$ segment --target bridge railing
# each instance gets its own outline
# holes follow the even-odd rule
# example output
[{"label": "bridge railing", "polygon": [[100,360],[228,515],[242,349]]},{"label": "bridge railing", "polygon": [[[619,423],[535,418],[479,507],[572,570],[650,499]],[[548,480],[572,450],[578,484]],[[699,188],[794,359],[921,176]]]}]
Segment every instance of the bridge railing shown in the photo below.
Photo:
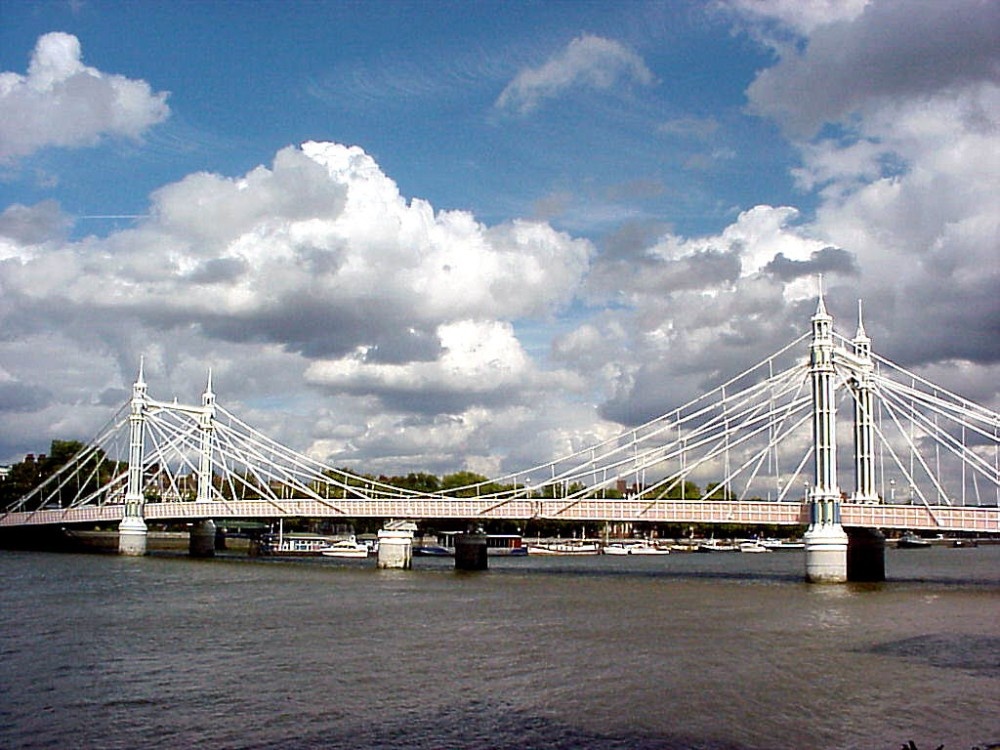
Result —
[{"label": "bridge railing", "polygon": [[[484,499],[470,498],[404,499],[356,498],[325,503],[314,499],[290,499],[277,503],[261,500],[226,502],[148,503],[144,509],[147,521],[180,522],[208,519],[331,518],[357,519],[362,518],[427,520],[456,519],[475,521],[498,520],[557,520],[579,522],[611,522],[805,526],[809,520],[809,503],[756,501],[684,501],[606,500],[594,499],[567,505],[564,500],[521,499],[500,505]],[[1000,534],[1000,508],[986,507],[842,504],[843,526],[920,531],[957,531],[985,534]],[[125,514],[122,504],[10,513],[0,518],[0,527],[108,523],[120,521]]]}]

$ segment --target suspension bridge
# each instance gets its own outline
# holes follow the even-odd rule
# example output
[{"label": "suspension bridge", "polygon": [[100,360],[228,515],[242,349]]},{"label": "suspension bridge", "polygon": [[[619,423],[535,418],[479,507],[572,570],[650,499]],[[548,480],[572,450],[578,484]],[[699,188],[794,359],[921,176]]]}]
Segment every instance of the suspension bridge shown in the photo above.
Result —
[{"label": "suspension bridge", "polygon": [[[147,521],[191,521],[192,551],[212,542],[216,520],[291,518],[460,519],[475,523],[498,519],[806,526],[806,579],[819,582],[846,581],[849,536],[867,529],[1000,534],[1000,416],[876,355],[864,328],[859,307],[857,332],[849,339],[836,333],[821,294],[809,331],[758,364],[686,404],[596,445],[521,471],[441,493],[408,490],[330,465],[269,439],[216,402],[211,376],[198,406],[151,399],[141,364],[131,398],[84,449],[45,481],[2,511],[0,528],[119,523],[119,552],[137,556],[146,552]],[[837,475],[853,474],[853,487],[843,490]],[[697,498],[687,497],[690,484],[704,482]]]}]

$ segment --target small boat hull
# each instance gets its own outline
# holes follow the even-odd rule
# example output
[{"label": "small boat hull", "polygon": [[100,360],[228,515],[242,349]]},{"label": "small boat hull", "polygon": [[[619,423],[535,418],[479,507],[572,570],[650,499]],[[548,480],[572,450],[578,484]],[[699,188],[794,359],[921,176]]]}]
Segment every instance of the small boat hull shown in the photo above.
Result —
[{"label": "small boat hull", "polygon": [[916,536],[912,534],[906,534],[899,538],[896,546],[900,549],[923,549],[931,547],[932,545],[930,541]]},{"label": "small boat hull", "polygon": [[670,553],[669,549],[643,543],[627,544],[629,543],[611,543],[603,546],[602,553],[608,555],[627,556],[631,555],[640,556],[651,556],[666,555]]},{"label": "small boat hull", "polygon": [[527,546],[529,555],[597,555],[600,551],[599,545],[587,543],[553,543],[549,544],[536,544]]}]

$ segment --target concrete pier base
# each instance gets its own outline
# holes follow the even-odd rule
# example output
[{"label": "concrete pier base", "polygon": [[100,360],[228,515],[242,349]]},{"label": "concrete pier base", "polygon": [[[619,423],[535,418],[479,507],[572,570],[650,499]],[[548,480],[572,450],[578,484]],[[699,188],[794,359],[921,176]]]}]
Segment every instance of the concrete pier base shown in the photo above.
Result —
[{"label": "concrete pier base", "polygon": [[830,523],[813,526],[804,534],[806,567],[806,581],[812,583],[843,583],[847,581],[847,560],[848,536],[839,523]]},{"label": "concrete pier base", "polygon": [[391,522],[378,532],[378,548],[377,567],[389,569],[404,569],[408,570],[412,568],[412,544],[417,525],[410,522]]},{"label": "concrete pier base", "polygon": [[189,531],[189,555],[192,557],[200,557],[205,558],[214,556],[216,545],[216,535],[217,531],[215,522],[209,518],[192,524]]},{"label": "concrete pier base", "polygon": [[118,554],[129,556],[144,556],[147,552],[147,527],[142,517],[126,516],[120,523],[118,531]]},{"label": "concrete pier base", "polygon": [[487,538],[484,533],[474,532],[455,535],[455,570],[480,571],[488,569],[488,559]]},{"label": "concrete pier base", "polygon": [[847,580],[854,582],[881,582],[886,580],[885,567],[885,537],[879,529],[863,528],[853,528],[848,531],[847,566]]}]

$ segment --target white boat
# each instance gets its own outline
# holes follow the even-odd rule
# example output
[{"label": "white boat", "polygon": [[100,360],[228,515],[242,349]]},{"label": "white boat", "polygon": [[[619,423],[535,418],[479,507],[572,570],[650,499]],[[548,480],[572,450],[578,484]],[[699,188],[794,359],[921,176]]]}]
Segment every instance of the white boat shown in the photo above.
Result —
[{"label": "white boat", "polygon": [[348,539],[338,541],[320,550],[320,554],[326,557],[347,558],[366,558],[369,553],[369,549],[367,545],[360,543],[353,536]]},{"label": "white boat", "polygon": [[713,539],[703,541],[699,544],[696,551],[700,553],[733,552],[738,552],[741,548],[735,544],[729,544]]},{"label": "white boat", "polygon": [[896,546],[900,549],[922,549],[931,547],[932,543],[929,540],[921,538],[912,532],[905,532],[897,541]]},{"label": "white boat", "polygon": [[771,551],[785,551],[804,550],[805,546],[805,542],[797,542],[774,539],[765,539],[759,543],[767,549]]},{"label": "white boat", "polygon": [[759,541],[755,540],[748,540],[740,542],[739,547],[740,552],[745,553],[767,553],[771,551]]},{"label": "white boat", "polygon": [[326,549],[330,547],[336,540],[332,538],[323,536],[306,534],[282,534],[275,537],[271,536],[265,537],[260,543],[260,552],[265,555],[286,556],[318,556]]},{"label": "white boat", "polygon": [[597,555],[600,551],[600,545],[595,542],[571,541],[566,541],[562,542],[536,542],[528,545],[528,551],[529,555]]},{"label": "white boat", "polygon": [[670,553],[670,549],[661,547],[651,543],[642,541],[632,542],[624,541],[626,542],[611,542],[603,546],[602,553],[608,555],[666,555]]}]

